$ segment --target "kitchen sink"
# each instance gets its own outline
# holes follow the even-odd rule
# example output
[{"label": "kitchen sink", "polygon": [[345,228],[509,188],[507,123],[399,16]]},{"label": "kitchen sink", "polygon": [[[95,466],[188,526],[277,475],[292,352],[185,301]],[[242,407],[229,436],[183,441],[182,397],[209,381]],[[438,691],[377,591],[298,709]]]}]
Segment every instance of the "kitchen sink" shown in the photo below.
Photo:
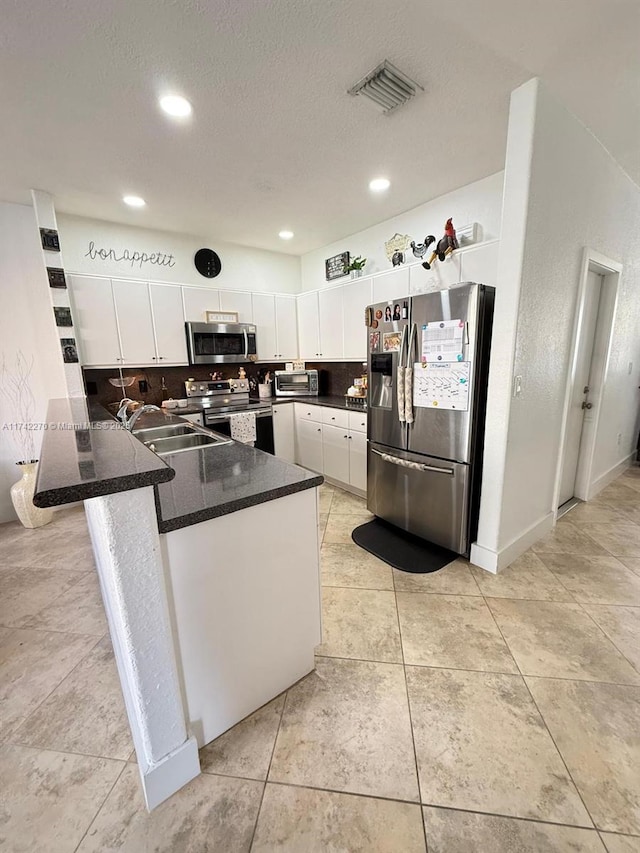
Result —
[{"label": "kitchen sink", "polygon": [[186,424],[169,424],[158,427],[150,427],[139,429],[134,429],[132,433],[145,443],[152,440],[194,434],[194,429],[190,426]]},{"label": "kitchen sink", "polygon": [[202,432],[189,431],[189,434],[182,434],[165,437],[159,437],[154,439],[150,439],[146,436],[142,436],[143,443],[159,456],[177,453],[189,450],[200,449],[210,446],[229,444],[233,442],[226,438],[212,434],[206,434]]}]

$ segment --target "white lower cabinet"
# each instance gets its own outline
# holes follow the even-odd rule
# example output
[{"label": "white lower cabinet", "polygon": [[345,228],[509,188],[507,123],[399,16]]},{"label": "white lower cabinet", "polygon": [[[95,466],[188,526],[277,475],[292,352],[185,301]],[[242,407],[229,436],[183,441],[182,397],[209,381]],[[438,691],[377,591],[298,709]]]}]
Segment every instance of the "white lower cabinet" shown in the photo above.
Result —
[{"label": "white lower cabinet", "polygon": [[306,420],[300,418],[296,420],[297,462],[304,467],[322,474],[323,470],[323,452],[322,425],[318,422]]},{"label": "white lower cabinet", "polygon": [[341,482],[349,483],[349,452],[348,431],[344,428],[323,424],[322,431],[323,461],[324,465],[323,472],[326,476]]},{"label": "white lower cabinet", "polygon": [[[361,492],[366,492],[367,484],[366,468],[367,464],[367,418],[365,413],[301,403],[294,403],[294,413],[297,450],[295,461],[302,466],[323,474],[330,479],[346,486],[351,486]],[[274,435],[276,430],[274,417]]]},{"label": "white lower cabinet", "polygon": [[274,448],[276,456],[292,463],[296,462],[295,431],[294,405],[290,404],[272,405],[273,418]]}]

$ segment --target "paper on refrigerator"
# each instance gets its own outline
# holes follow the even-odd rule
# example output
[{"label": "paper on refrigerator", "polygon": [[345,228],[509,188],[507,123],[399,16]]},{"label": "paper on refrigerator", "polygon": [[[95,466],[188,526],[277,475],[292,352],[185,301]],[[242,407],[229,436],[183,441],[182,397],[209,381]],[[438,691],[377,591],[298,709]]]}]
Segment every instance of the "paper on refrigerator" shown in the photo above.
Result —
[{"label": "paper on refrigerator", "polygon": [[422,326],[421,362],[442,362],[462,361],[463,355],[463,345],[464,321],[457,319],[430,322]]},{"label": "paper on refrigerator", "polygon": [[470,362],[442,362],[436,363],[424,362],[414,364],[413,391],[413,407],[436,408],[452,410],[467,411],[469,407],[469,394]]}]

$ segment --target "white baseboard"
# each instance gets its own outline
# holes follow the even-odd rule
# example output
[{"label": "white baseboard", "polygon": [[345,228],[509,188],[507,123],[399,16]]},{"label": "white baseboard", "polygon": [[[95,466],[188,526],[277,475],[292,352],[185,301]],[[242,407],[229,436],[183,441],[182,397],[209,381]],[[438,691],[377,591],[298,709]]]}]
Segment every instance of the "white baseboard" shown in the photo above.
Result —
[{"label": "white baseboard", "polygon": [[621,475],[626,469],[630,467],[636,455],[635,449],[634,451],[599,477],[595,479],[588,489],[588,493],[587,500],[591,500],[602,490]]},{"label": "white baseboard", "polygon": [[191,736],[177,749],[163,758],[161,762],[145,770],[140,766],[140,775],[147,808],[150,812],[201,773],[197,743],[195,737]]},{"label": "white baseboard", "polygon": [[530,548],[536,542],[552,530],[554,523],[554,513],[550,512],[531,526],[507,545],[498,551],[487,548],[476,543],[472,544],[471,548],[470,563],[494,574],[507,567]]},{"label": "white baseboard", "polygon": [[323,475],[325,482],[330,485],[335,486],[343,490],[365,499],[367,496],[367,492],[357,488],[351,485],[335,479]]}]

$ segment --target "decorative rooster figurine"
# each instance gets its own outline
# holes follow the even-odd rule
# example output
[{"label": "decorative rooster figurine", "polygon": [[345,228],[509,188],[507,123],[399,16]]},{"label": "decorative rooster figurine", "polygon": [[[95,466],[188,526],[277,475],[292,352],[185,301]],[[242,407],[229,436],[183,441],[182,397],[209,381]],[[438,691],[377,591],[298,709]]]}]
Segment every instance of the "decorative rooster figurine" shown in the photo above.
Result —
[{"label": "decorative rooster figurine", "polygon": [[425,255],[427,250],[431,244],[435,242],[436,238],[432,235],[425,236],[425,238],[423,243],[416,244],[415,241],[411,241],[410,246],[413,252],[413,255],[417,258],[421,258]]},{"label": "decorative rooster figurine", "polygon": [[440,262],[444,261],[446,257],[459,247],[455,229],[453,225],[452,218],[449,218],[446,223],[444,236],[438,242],[435,251],[433,251],[428,261],[423,262],[422,266],[426,269],[430,269],[432,264],[437,257]]}]

